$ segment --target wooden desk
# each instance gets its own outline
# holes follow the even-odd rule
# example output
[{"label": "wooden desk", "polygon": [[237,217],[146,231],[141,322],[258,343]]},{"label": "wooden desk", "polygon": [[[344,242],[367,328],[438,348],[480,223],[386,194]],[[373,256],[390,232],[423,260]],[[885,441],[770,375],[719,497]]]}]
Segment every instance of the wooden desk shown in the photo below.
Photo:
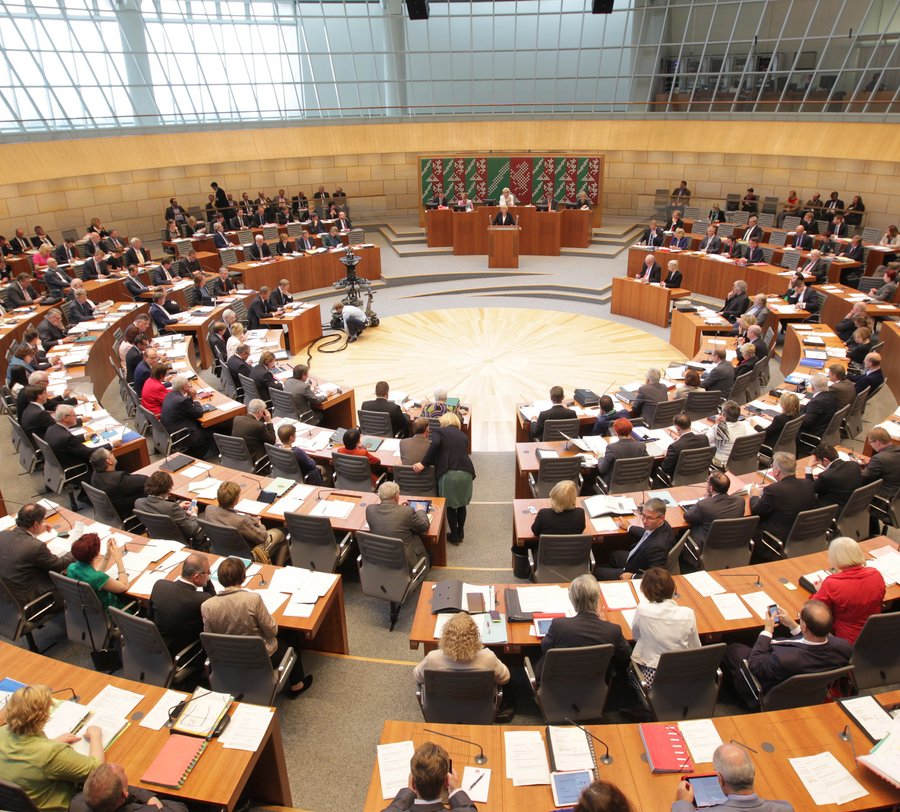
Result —
[{"label": "wooden desk", "polygon": [[[824,351],[830,348],[845,348],[844,344],[827,324],[813,324],[811,330],[800,331],[793,325],[788,325],[782,352],[780,367],[782,373],[786,376],[799,369],[800,360],[805,357],[805,348]],[[846,368],[850,361],[846,358],[833,358],[829,357],[826,361],[821,373],[826,374],[828,367],[832,364],[840,364]],[[805,336],[813,336],[820,337],[825,341],[825,345],[805,345],[803,340]],[[802,371],[810,373],[819,371],[811,368],[803,367]]]},{"label": "wooden desk", "polygon": [[[347,268],[339,261],[346,252],[342,249],[334,249],[323,253],[309,254],[298,257],[278,257],[262,264],[251,262],[242,262],[229,266],[229,270],[241,272],[245,286],[255,289],[265,285],[274,290],[281,278],[288,278],[291,291],[302,292],[330,286],[336,281],[347,276]],[[354,247],[354,252],[362,258],[357,267],[357,272],[360,277],[369,280],[378,280],[381,276],[381,262],[380,249],[377,245],[376,246]]]},{"label": "wooden desk", "polygon": [[591,210],[573,209],[565,209],[560,212],[562,219],[562,226],[561,247],[576,247],[585,248],[590,246],[592,241],[592,232],[593,214]]},{"label": "wooden desk", "polygon": [[888,387],[892,393],[896,401],[900,402],[900,324],[892,321],[884,321],[881,326],[881,339],[884,343],[881,353],[882,361],[882,367]]},{"label": "wooden desk", "polygon": [[644,284],[633,278],[616,276],[612,281],[612,293],[610,307],[612,313],[655,324],[664,328],[668,326],[673,299],[679,299],[690,295],[690,291],[682,288],[666,288],[656,284]]},{"label": "wooden desk", "polygon": [[426,243],[428,247],[448,247],[453,245],[452,232],[452,211],[448,208],[425,210]]},{"label": "wooden desk", "polygon": [[323,335],[320,310],[317,303],[306,307],[299,303],[288,306],[283,315],[279,317],[273,316],[259,320],[261,324],[268,326],[280,325],[287,328],[286,332],[290,354],[297,354]]},{"label": "wooden desk", "polygon": [[[814,287],[824,298],[821,307],[820,318],[822,322],[834,327],[849,313],[855,302],[864,300],[865,296],[857,289],[838,284],[815,285]],[[880,302],[876,304],[870,303],[866,304],[866,314],[874,320],[900,317],[900,307],[894,304]]]},{"label": "wooden desk", "polygon": [[519,246],[520,226],[488,226],[489,257],[488,268],[519,268]]},{"label": "wooden desk", "polygon": [[712,335],[731,335],[734,331],[734,326],[726,321],[721,324],[707,324],[702,316],[697,313],[689,313],[676,310],[672,311],[670,337],[670,343],[687,357],[692,358],[697,354],[705,336]]},{"label": "wooden desk", "polygon": [[36,327],[43,319],[46,313],[52,307],[41,305],[35,305],[10,311],[0,319],[0,373],[4,385],[6,381],[6,373],[8,365],[7,353],[12,346],[23,341],[25,332],[31,327]]},{"label": "wooden desk", "polygon": [[[525,418],[522,413],[522,407],[531,404],[517,403],[516,408],[516,443],[527,443],[531,442],[531,421]],[[599,413],[599,406],[586,409],[582,407],[574,402],[566,402],[564,405],[574,410],[579,418],[581,431],[588,427],[592,427]]]},{"label": "wooden desk", "polygon": [[[145,697],[136,707],[131,717],[133,721],[107,750],[106,759],[124,766],[130,785],[161,794],[161,788],[139,781],[170,736],[166,728],[155,731],[140,726],[137,721],[151,710],[165,693],[165,689],[85,669],[33,653],[16,646],[0,642],[0,657],[4,664],[4,675],[27,684],[48,684],[54,688],[62,686],[73,688],[82,704],[89,702],[107,685],[141,694]],[[277,805],[292,806],[292,798],[277,713],[273,714],[260,748],[255,752],[224,748],[217,739],[212,740],[180,790],[166,789],[164,794],[189,803],[203,803],[233,811],[245,790],[256,799]]]},{"label": "wooden desk", "polygon": [[[521,230],[519,251],[521,255],[559,256],[562,247],[586,248],[590,246],[592,238],[592,211],[566,210],[547,212],[539,211],[533,206],[517,206],[509,209]],[[499,206],[480,206],[470,212],[459,212],[448,210],[431,210],[426,212],[427,240],[430,247],[452,246],[455,255],[489,254],[489,245],[486,230],[499,211]]]},{"label": "wooden desk", "polygon": [[[214,361],[212,350],[207,338],[210,325],[215,321],[220,319],[225,310],[229,309],[235,300],[242,299],[245,305],[249,305],[255,295],[252,292],[224,297],[218,297],[216,306],[208,313],[198,312],[198,307],[181,314],[180,320],[167,326],[167,330],[171,332],[188,333],[196,337],[196,347],[199,355],[201,367],[205,369],[211,367]],[[198,313],[185,320],[184,315]]]}]

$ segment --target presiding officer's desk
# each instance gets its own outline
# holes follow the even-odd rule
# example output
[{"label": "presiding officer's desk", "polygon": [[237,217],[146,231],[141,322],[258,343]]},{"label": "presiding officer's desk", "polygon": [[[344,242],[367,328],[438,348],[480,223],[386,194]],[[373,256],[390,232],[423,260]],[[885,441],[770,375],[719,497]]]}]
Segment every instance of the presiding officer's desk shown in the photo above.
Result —
[{"label": "presiding officer's desk", "polygon": [[895,304],[879,302],[865,302],[869,297],[864,293],[854,288],[838,284],[816,285],[815,288],[823,298],[820,314],[820,321],[834,327],[849,313],[855,303],[860,302],[866,303],[866,315],[875,320],[900,317],[900,306]]},{"label": "presiding officer's desk", "polygon": [[225,748],[216,738],[211,741],[180,789],[164,789],[140,780],[170,736],[168,729],[152,730],[137,724],[166,693],[165,689],[82,668],[28,651],[20,647],[0,642],[0,660],[3,664],[3,675],[26,684],[48,684],[52,689],[71,688],[82,704],[87,703],[108,685],[145,696],[129,717],[131,722],[106,750],[106,760],[124,767],[130,785],[192,804],[207,804],[215,808],[234,810],[245,791],[258,801],[290,807],[292,799],[278,717],[273,713],[259,749],[253,752]]},{"label": "presiding officer's desk", "polygon": [[[861,812],[892,807],[900,803],[900,791],[867,769],[856,765],[855,756],[871,749],[863,733],[835,702],[787,710],[714,718],[712,722],[722,742],[736,741],[746,747],[755,766],[755,790],[761,798],[788,800],[797,812]],[[388,720],[384,725],[379,743],[384,744],[411,740],[415,748],[429,741],[444,746],[453,761],[454,771],[461,777],[466,766],[472,766],[481,746],[488,760],[485,766],[491,770],[488,801],[477,808],[491,812],[554,809],[550,785],[514,786],[508,775],[503,733],[517,731],[537,731],[548,747],[546,727],[454,725]],[[662,812],[671,808],[681,777],[679,773],[651,773],[637,724],[587,725],[592,734],[607,744],[613,763],[599,766],[599,778],[617,786],[629,800],[635,812]],[[814,755],[830,751],[868,793],[845,804],[816,804],[787,759]],[[364,812],[380,812],[390,801],[382,798],[379,768],[375,760]],[[894,691],[879,695],[877,699],[887,707],[899,700],[900,692]],[[699,762],[692,771],[696,774],[713,773],[711,762]],[[841,740],[838,734],[849,724],[855,746]],[[602,745],[594,742],[598,760],[604,753]],[[435,734],[443,733],[462,741]]]},{"label": "presiding officer's desk", "polygon": [[617,277],[612,280],[611,313],[648,322],[663,327],[668,327],[673,300],[684,298],[690,295],[691,291],[684,288],[668,288],[660,284],[648,284],[642,283],[631,277]]},{"label": "presiding officer's desk", "polygon": [[[791,615],[798,612],[811,595],[797,584],[802,575],[830,568],[826,551],[815,554],[708,573],[728,592],[741,595],[763,592],[770,598],[768,604],[776,603]],[[711,597],[703,597],[690,583],[689,576],[674,576],[678,604],[694,609],[699,635],[711,638],[727,633],[761,629],[764,623],[762,616],[747,608],[750,617],[727,621],[718,610]],[[422,646],[426,652],[437,647],[438,641],[434,634],[437,615],[431,614],[431,599],[434,583],[426,580],[420,591],[410,634],[410,648],[415,650]],[[533,636],[531,622],[512,622],[506,620],[507,642],[487,646],[508,653],[519,653],[524,648],[540,645],[540,638]],[[506,615],[505,588],[526,589],[535,585],[520,582],[513,584],[494,584],[497,611]],[[619,625],[626,640],[633,639],[627,614],[621,611],[605,608],[607,619]],[[885,547],[896,550],[897,543],[885,536],[880,536],[860,543],[866,553]],[[900,585],[889,585],[884,599],[886,603],[900,598]],[[633,603],[639,599],[633,582],[618,581],[609,583],[631,585]],[[704,494],[695,489],[692,498],[698,498]],[[516,501],[517,519],[522,502]],[[667,519],[674,511],[681,512],[680,507],[668,511]],[[559,584],[564,589],[568,584]]]}]

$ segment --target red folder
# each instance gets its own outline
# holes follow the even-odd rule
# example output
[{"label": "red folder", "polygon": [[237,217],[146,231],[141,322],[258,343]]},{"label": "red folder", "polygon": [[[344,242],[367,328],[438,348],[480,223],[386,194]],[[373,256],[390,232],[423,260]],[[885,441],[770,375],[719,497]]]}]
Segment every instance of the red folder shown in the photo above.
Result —
[{"label": "red folder", "polygon": [[645,749],[647,759],[653,773],[670,773],[691,772],[694,767],[685,741],[677,725],[659,724],[641,724],[639,730]]},{"label": "red folder", "polygon": [[181,788],[208,743],[205,739],[173,733],[141,778],[141,782],[177,789]]}]

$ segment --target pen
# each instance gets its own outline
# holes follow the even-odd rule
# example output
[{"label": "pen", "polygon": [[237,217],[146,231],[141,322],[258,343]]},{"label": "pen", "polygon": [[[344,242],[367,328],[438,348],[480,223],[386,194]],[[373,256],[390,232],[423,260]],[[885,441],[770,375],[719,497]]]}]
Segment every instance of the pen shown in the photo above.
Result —
[{"label": "pen", "polygon": [[479,782],[484,776],[486,774],[483,772],[481,772],[472,783],[469,788],[470,792]]}]

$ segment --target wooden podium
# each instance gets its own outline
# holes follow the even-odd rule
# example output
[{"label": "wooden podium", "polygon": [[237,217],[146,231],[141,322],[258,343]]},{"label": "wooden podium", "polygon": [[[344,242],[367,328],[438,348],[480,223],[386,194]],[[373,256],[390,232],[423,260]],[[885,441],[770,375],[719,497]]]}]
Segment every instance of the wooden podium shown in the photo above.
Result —
[{"label": "wooden podium", "polygon": [[672,300],[690,296],[690,291],[682,288],[664,288],[657,284],[644,284],[630,277],[614,277],[612,281],[611,313],[655,324],[661,327],[668,327]]},{"label": "wooden podium", "polygon": [[489,255],[489,268],[519,268],[519,236],[520,228],[516,226],[488,226]]}]

